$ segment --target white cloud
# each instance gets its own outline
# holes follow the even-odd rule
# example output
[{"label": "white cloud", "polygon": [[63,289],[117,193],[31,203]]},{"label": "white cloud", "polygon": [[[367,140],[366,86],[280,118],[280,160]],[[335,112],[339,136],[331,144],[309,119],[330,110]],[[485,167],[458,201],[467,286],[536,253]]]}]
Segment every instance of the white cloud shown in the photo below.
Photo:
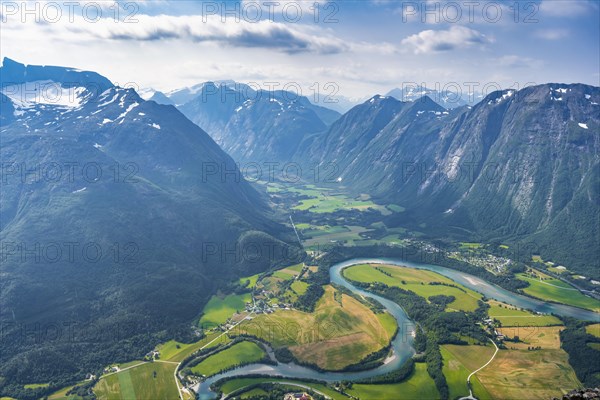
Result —
[{"label": "white cloud", "polygon": [[474,45],[479,45],[483,46],[494,41],[476,30],[461,26],[453,26],[447,30],[425,30],[410,36],[402,40],[401,44],[412,49],[415,54],[426,53],[441,52],[470,47]]},{"label": "white cloud", "polygon": [[135,16],[136,23],[115,22],[114,18],[104,18],[92,23],[81,17],[75,18],[73,22],[63,19],[56,23],[38,23],[32,20],[21,24],[8,23],[3,26],[3,30],[25,30],[30,34],[49,35],[71,42],[85,42],[93,39],[123,41],[132,41],[153,42],[175,40],[194,42],[205,42],[241,48],[265,48],[292,54],[301,53],[331,54],[349,51],[349,43],[333,35],[329,30],[314,26],[276,22],[265,20],[254,22],[243,20],[237,20],[233,17],[224,19],[218,15],[203,16],[199,15],[182,16],[160,15],[153,16],[141,14]]},{"label": "white cloud", "polygon": [[591,7],[591,3],[586,0],[545,0],[540,3],[540,11],[542,15],[557,17],[573,17],[583,15],[590,11]]},{"label": "white cloud", "polygon": [[566,29],[560,29],[554,28],[556,29],[545,29],[539,30],[535,32],[535,36],[542,39],[549,40],[557,40],[565,38],[569,36],[569,31]]}]

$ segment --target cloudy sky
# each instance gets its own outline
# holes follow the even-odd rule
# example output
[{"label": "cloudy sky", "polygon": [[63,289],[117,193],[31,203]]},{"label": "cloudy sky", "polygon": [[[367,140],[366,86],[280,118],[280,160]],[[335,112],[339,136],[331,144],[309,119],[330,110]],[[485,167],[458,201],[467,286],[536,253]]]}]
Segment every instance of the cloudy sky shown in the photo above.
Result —
[{"label": "cloudy sky", "polygon": [[122,86],[126,84],[167,91],[209,80],[230,79],[282,88],[300,85],[306,95],[333,93],[354,97],[365,97],[416,82],[432,88],[461,86],[461,90],[518,87],[528,84],[550,82],[600,84],[600,3],[592,0],[478,1],[445,1],[341,0],[328,2],[271,0],[213,1],[150,0],[133,2],[94,1],[84,2],[14,2],[3,0],[0,4],[0,55],[28,64],[65,65],[99,72]]}]

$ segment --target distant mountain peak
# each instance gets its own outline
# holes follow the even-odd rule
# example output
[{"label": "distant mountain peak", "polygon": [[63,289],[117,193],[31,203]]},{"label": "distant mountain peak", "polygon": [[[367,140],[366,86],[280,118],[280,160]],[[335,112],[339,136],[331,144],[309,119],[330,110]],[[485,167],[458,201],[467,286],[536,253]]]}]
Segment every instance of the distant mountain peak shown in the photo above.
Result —
[{"label": "distant mountain peak", "polygon": [[482,96],[476,93],[458,93],[443,89],[441,90],[431,89],[421,85],[416,86],[412,85],[401,88],[395,88],[386,94],[404,102],[412,102],[426,96],[430,97],[432,100],[446,109],[453,109],[461,107],[465,105],[471,105],[479,101]]},{"label": "distant mountain peak", "polygon": [[84,87],[99,94],[114,86],[110,80],[95,72],[79,70],[75,68],[55,66],[29,65],[23,64],[9,58],[5,57],[0,68],[0,86],[7,86],[33,82],[46,81],[51,81],[59,84],[63,87]]},{"label": "distant mountain peak", "polygon": [[389,96],[384,96],[377,94],[372,97],[365,102],[364,104],[373,104],[379,106],[386,104],[396,104],[400,102],[400,101],[393,97]]}]

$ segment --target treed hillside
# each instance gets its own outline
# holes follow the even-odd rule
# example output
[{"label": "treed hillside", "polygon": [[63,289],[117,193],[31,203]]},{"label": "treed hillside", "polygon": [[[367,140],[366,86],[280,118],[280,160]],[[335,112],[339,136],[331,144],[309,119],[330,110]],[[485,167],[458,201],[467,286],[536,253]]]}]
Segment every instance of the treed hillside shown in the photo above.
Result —
[{"label": "treed hillside", "polygon": [[[237,170],[234,162],[206,133],[182,115],[176,108],[142,100],[135,91],[114,87],[107,79],[85,72],[62,68],[28,67],[5,58],[2,69],[1,155],[4,169],[0,207],[0,237],[3,257],[0,272],[0,320],[2,327],[0,353],[0,388],[19,387],[32,381],[58,384],[78,380],[110,363],[141,357],[159,341],[188,331],[192,321],[219,286],[237,276],[258,273],[281,261],[293,232],[275,220],[264,198],[239,176],[223,176],[220,169]],[[41,95],[43,89],[54,96]]]}]

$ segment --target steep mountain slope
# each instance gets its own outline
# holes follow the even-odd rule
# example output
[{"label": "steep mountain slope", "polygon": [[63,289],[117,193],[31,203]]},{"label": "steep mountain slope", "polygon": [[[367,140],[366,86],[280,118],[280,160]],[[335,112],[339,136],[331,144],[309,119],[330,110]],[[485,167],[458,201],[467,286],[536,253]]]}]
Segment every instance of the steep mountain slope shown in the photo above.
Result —
[{"label": "steep mountain slope", "polygon": [[255,91],[248,86],[237,84],[217,84],[209,82],[198,88],[197,97],[178,107],[188,118],[207,131],[223,149],[237,161],[262,163],[267,162],[287,162],[296,151],[299,144],[306,136],[326,131],[328,125],[339,117],[339,113],[310,103],[307,98],[285,91]]},{"label": "steep mountain slope", "polygon": [[[0,274],[0,319],[3,327],[0,358],[2,386],[16,387],[33,381],[58,383],[76,380],[108,363],[138,357],[157,343],[160,331],[165,338],[188,326],[218,285],[239,275],[258,272],[282,260],[291,231],[274,221],[264,198],[237,174],[234,161],[204,132],[173,107],[142,100],[135,91],[112,86],[107,79],[56,67],[42,70],[5,60],[0,71],[2,78],[0,128],[3,171],[0,204],[0,239],[3,253]],[[45,331],[59,328],[60,337],[45,338]],[[35,81],[18,80],[24,69]],[[227,167],[228,176],[220,174]]]},{"label": "steep mountain slope", "polygon": [[[366,190],[379,196],[403,189],[395,182],[389,180],[390,174],[413,160],[410,156],[417,153],[418,149],[431,143],[433,135],[441,129],[440,120],[448,118],[449,113],[426,96],[414,102],[401,102],[392,97],[386,97],[377,95],[360,105],[356,106],[334,123],[326,134],[310,138],[303,143],[298,159],[310,159],[316,164],[334,166],[343,185],[353,187],[360,192]],[[409,147],[411,153],[403,153]]]},{"label": "steep mountain slope", "polygon": [[427,231],[483,240],[502,240],[529,246],[531,252],[537,251],[588,276],[599,278],[600,240],[599,223],[600,219],[599,164],[600,88],[584,85],[547,84],[516,91],[500,91],[491,94],[473,108],[464,107],[448,112],[429,99],[406,103],[376,97],[351,110],[332,126],[328,132],[302,149],[300,159],[315,154],[312,159],[316,162],[335,162],[344,186],[358,193],[369,193],[383,201],[397,203],[407,208],[406,216]]}]

